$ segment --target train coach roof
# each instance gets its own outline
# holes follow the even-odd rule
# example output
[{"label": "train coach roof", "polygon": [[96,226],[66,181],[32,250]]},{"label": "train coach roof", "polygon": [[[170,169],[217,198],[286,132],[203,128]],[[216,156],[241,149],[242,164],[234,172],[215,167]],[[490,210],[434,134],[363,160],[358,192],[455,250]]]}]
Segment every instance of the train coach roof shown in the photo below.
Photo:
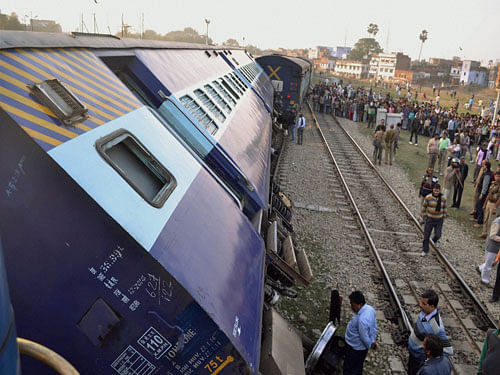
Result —
[{"label": "train coach roof", "polygon": [[295,65],[296,65],[300,68],[302,72],[309,70],[310,70],[313,65],[312,61],[302,57],[295,57],[278,54],[273,54],[271,55],[267,55],[257,58],[257,60],[262,59],[271,59],[284,60],[290,62]]},{"label": "train coach roof", "polygon": [[211,46],[200,44],[151,40],[143,40],[127,38],[121,38],[111,35],[76,33],[54,33],[36,32],[14,31],[0,31],[0,49],[23,48],[69,48],[74,47],[100,49],[105,49],[109,48],[116,49],[146,48],[151,49],[187,49],[210,50],[234,50],[243,48],[238,48],[222,46]]}]

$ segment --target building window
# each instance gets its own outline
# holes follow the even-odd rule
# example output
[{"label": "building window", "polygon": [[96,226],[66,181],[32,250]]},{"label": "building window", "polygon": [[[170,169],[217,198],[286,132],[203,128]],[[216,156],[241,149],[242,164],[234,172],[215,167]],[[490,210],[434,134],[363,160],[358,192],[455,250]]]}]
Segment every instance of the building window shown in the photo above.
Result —
[{"label": "building window", "polygon": [[99,153],[114,170],[145,200],[151,205],[157,208],[161,208],[169,196],[175,188],[177,184],[175,179],[169,171],[130,133],[121,129],[107,136],[100,139],[96,142],[96,147]]}]

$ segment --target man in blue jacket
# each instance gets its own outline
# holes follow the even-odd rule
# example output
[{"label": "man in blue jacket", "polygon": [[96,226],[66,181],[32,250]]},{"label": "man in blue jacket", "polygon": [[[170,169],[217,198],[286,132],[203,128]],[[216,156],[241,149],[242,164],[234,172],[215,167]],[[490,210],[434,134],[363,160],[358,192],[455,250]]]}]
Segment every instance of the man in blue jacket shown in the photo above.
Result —
[{"label": "man in blue jacket", "polygon": [[362,375],[364,361],[370,348],[376,349],[375,343],[377,332],[376,312],[373,307],[367,304],[363,295],[360,291],[354,291],[349,296],[350,304],[353,311],[354,315],[348,324],[345,335],[346,347],[346,353],[343,366],[343,375]]},{"label": "man in blue jacket", "polygon": [[408,342],[409,357],[408,364],[408,375],[416,375],[418,371],[423,365],[426,359],[426,355],[424,349],[424,340],[428,334],[434,334],[439,337],[443,346],[443,352],[445,356],[449,356],[453,355],[453,349],[449,340],[446,334],[442,320],[438,312],[437,306],[439,301],[439,297],[434,290],[427,290],[422,295],[419,304],[421,310],[412,329]]},{"label": "man in blue jacket", "polygon": [[443,355],[443,348],[440,337],[436,335],[432,334],[427,334],[424,340],[424,351],[427,357],[427,359],[416,375],[450,375],[452,368],[451,363],[447,357]]}]

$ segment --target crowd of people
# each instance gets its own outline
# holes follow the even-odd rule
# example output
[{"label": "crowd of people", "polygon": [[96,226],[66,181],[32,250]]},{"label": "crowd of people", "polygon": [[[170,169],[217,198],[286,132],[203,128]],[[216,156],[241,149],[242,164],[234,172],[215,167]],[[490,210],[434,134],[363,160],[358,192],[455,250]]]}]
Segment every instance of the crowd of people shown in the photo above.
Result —
[{"label": "crowd of people", "polygon": [[[448,217],[448,208],[460,209],[462,201],[462,194],[469,176],[474,190],[471,215],[476,227],[482,227],[479,237],[486,240],[484,263],[477,267],[483,284],[489,285],[493,269],[500,261],[500,218],[497,213],[500,205],[500,164],[497,171],[492,171],[491,159],[500,160],[500,121],[493,122],[494,108],[492,100],[487,107],[479,99],[477,109],[479,113],[473,113],[474,95],[463,105],[468,112],[459,113],[460,103],[456,96],[456,89],[449,92],[454,104],[448,107],[441,105],[441,88],[433,87],[433,99],[427,98],[425,92],[420,93],[407,85],[405,95],[401,86],[396,86],[396,96],[377,94],[374,88],[355,88],[339,82],[317,84],[310,94],[314,110],[363,123],[369,128],[374,128],[373,141],[373,163],[381,165],[383,151],[385,150],[385,163],[391,165],[399,144],[401,131],[409,131],[409,144],[418,146],[418,136],[430,137],[426,149],[428,157],[427,168],[419,191],[422,207],[422,223],[424,227],[423,256],[428,255],[431,233],[434,244],[440,240],[444,220]],[[451,365],[446,358],[452,351],[437,310],[438,296],[433,290],[424,293],[419,304],[422,311],[417,319],[409,340],[408,374],[451,374]],[[344,365],[344,374],[361,374],[363,361],[369,349],[375,347],[376,326],[375,311],[365,304],[364,298],[360,292],[355,292],[349,297],[355,316],[348,325],[346,334],[347,356]],[[500,343],[497,330],[488,333],[481,355],[478,374],[492,374],[500,368]],[[379,112],[400,114],[399,121],[388,126],[383,119],[376,120]],[[500,297],[500,275],[498,271],[490,302],[497,302]],[[473,169],[469,175],[467,157]],[[491,351],[492,345],[499,348]]]}]

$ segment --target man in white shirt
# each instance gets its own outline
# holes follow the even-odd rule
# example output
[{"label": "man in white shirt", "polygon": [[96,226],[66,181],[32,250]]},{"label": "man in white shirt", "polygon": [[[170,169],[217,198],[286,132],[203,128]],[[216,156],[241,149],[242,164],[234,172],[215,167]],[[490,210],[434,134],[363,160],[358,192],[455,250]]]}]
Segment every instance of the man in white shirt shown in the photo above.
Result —
[{"label": "man in white shirt", "polygon": [[297,124],[298,136],[297,143],[300,145],[302,145],[303,141],[303,135],[306,123],[305,118],[302,113],[299,113],[298,126]]}]

